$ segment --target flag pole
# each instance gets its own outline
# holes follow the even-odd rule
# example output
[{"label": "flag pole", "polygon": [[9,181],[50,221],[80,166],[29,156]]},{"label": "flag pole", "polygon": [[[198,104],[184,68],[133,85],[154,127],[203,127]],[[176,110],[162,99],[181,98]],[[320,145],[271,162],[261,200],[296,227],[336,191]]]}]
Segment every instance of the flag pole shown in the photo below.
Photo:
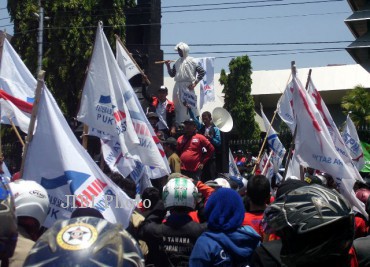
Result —
[{"label": "flag pole", "polygon": [[83,124],[82,142],[82,146],[86,149],[84,150],[87,150],[88,140],[88,132],[89,126],[85,124]]},{"label": "flag pole", "polygon": [[[5,38],[6,38],[6,33],[7,32],[3,31],[0,37],[0,62],[1,64],[3,50]],[[0,162],[2,165],[3,158],[2,143],[1,128],[1,124],[0,127]],[[0,119],[1,117],[1,110],[0,112]]]},{"label": "flag pole", "polygon": [[144,78],[148,85],[152,84],[151,83],[143,71],[132,56],[130,52],[127,49],[123,43],[120,38],[116,33],[115,36],[116,39],[121,45],[126,52],[137,68],[140,72],[141,74]]},{"label": "flag pole", "polygon": [[9,122],[10,120],[11,125],[19,140],[23,147],[25,146],[25,144],[14,123],[10,117],[8,117]]},{"label": "flag pole", "polygon": [[273,151],[271,149],[269,156],[267,160],[267,163],[266,163],[262,172],[263,173],[261,174],[266,176],[265,172],[270,161]]},{"label": "flag pole", "polygon": [[[282,182],[286,181],[285,180],[292,154],[295,147],[295,141],[297,130],[297,126],[296,124],[289,150],[285,166],[284,175],[283,173],[283,178]],[[305,88],[307,91],[309,83],[309,82],[311,78],[312,69],[310,69],[308,75],[306,84]],[[292,65],[292,72],[295,77],[296,73],[296,69],[295,64],[293,68],[293,64],[295,63],[293,60]]]},{"label": "flag pole", "polygon": [[6,31],[4,30],[0,36],[0,63],[1,63],[3,51],[4,43],[6,36]]},{"label": "flag pole", "polygon": [[35,99],[33,105],[30,122],[27,135],[23,153],[21,166],[20,173],[20,179],[23,177],[25,161],[30,141],[31,142],[32,141],[35,124],[38,111],[39,103],[43,86],[44,84],[45,71],[41,70],[40,70],[37,77],[37,86],[35,92]]},{"label": "flag pole", "polygon": [[264,140],[258,155],[257,160],[252,171],[252,175],[254,175],[256,168],[259,163],[260,162],[262,153],[267,140],[268,134],[271,128],[272,128],[272,124],[275,118],[277,111],[278,110],[275,110],[268,129],[264,138]]}]

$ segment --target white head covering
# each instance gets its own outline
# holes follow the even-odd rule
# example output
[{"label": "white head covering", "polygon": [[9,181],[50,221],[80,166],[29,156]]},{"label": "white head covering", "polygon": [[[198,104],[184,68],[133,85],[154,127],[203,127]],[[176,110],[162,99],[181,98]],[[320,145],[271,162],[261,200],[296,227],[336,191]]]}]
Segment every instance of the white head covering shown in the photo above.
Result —
[{"label": "white head covering", "polygon": [[174,49],[176,52],[178,49],[179,48],[183,53],[183,57],[186,58],[188,56],[190,48],[189,47],[186,43],[182,42],[181,42],[177,44]]}]

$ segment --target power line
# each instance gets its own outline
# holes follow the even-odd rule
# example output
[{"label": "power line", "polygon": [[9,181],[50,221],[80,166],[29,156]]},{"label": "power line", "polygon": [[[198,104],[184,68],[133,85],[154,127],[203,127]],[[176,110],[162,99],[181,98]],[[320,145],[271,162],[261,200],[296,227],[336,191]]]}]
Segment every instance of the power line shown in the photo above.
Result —
[{"label": "power line", "polygon": [[[260,54],[252,54],[247,56],[250,57],[256,57],[273,56],[278,56],[299,54],[303,54],[320,53],[327,53],[338,52],[342,52],[345,50],[343,49],[337,49],[339,50],[321,51],[304,51],[294,52],[278,53]],[[217,59],[231,58],[235,58],[237,56],[223,56],[219,57],[214,57]]]},{"label": "power line", "polygon": [[[171,22],[167,22],[161,23],[162,25],[171,24],[190,24],[210,22],[225,22],[238,21],[255,20],[276,19],[286,18],[299,17],[318,16],[325,15],[348,14],[348,12],[343,11],[340,11],[336,12],[317,13],[301,14],[285,15],[275,16],[257,17],[243,18],[227,19],[209,20],[191,21]],[[151,24],[142,24],[140,25],[136,25],[138,26],[153,25]],[[129,27],[132,25],[126,25]],[[160,23],[155,23],[158,24]]]},{"label": "power line", "polygon": [[213,8],[195,9],[173,10],[169,11],[162,11],[162,13],[173,13],[184,12],[188,12],[193,11],[191,12],[208,11],[222,10],[235,9],[247,8],[264,7],[273,7],[282,6],[297,5],[312,4],[316,4],[328,2],[332,3],[333,2],[340,2],[344,0],[321,0],[323,1],[319,1],[309,2],[310,1],[295,3],[290,3],[274,4],[270,4],[246,6],[228,7]]},{"label": "power line", "polygon": [[256,1],[238,2],[226,2],[222,3],[204,4],[200,4],[186,5],[168,6],[162,6],[162,9],[169,8],[187,7],[205,6],[211,6],[226,5],[243,4],[248,4],[264,2],[280,2],[285,0],[258,0],[260,1]]},{"label": "power line", "polygon": [[[193,55],[206,54],[232,54],[251,53],[257,53],[276,52],[289,52],[293,50],[294,51],[303,51],[301,52],[308,51],[336,51],[340,49],[342,50],[345,48],[339,47],[335,47],[333,48],[313,48],[299,49],[301,48],[293,49],[280,49],[260,50],[253,50],[233,51],[220,51],[194,52],[190,53]],[[175,53],[171,52],[172,53],[165,53],[163,54],[170,55],[176,55],[179,53]]]},{"label": "power line", "polygon": [[[344,43],[353,42],[353,40],[351,41],[316,41],[296,42],[281,42],[261,43],[216,43],[212,44],[208,43],[198,44],[187,44],[192,47],[205,46],[250,46],[257,45],[255,46],[268,45],[293,45],[312,44],[333,44]],[[160,46],[171,47],[177,45],[175,44],[163,44]],[[135,44],[129,44],[132,45],[137,45]]]}]

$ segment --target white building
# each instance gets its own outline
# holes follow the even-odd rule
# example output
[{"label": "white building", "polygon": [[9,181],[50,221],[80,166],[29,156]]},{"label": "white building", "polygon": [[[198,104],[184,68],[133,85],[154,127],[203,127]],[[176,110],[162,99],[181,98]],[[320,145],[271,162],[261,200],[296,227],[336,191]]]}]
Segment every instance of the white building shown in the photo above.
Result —
[{"label": "white building", "polygon": [[[342,113],[340,105],[342,98],[348,91],[359,85],[369,89],[370,87],[370,74],[357,63],[352,65],[338,65],[312,68],[311,78],[329,109],[334,119],[338,126],[342,124],[345,120],[345,115]],[[277,105],[278,100],[290,80],[291,69],[285,69],[283,70],[253,71],[252,75],[252,89],[251,93],[255,101],[256,112],[259,113],[259,108],[261,102],[263,105],[265,114],[270,120]],[[220,73],[216,73],[214,79],[216,94],[216,99],[215,106],[223,106],[224,100],[222,90],[223,88],[219,82]],[[309,68],[305,68],[301,69],[297,68],[298,77],[304,85],[308,77]],[[169,90],[169,99],[172,99],[172,89],[174,85],[174,80],[170,77],[164,77],[164,84]],[[199,85],[196,91],[199,100]]]}]

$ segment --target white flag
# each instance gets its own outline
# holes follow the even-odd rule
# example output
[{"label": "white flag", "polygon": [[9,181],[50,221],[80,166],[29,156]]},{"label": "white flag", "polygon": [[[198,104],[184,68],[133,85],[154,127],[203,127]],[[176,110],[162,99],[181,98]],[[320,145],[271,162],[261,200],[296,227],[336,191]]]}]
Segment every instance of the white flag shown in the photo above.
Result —
[{"label": "white flag", "polygon": [[356,128],[348,113],[344,129],[343,127],[342,137],[349,152],[353,162],[358,170],[360,171],[365,165],[364,155],[362,149],[361,145],[357,132]]},{"label": "white flag", "polygon": [[323,120],[324,124],[327,128],[331,137],[333,143],[337,152],[338,152],[342,159],[345,164],[349,166],[349,167],[352,172],[351,176],[358,180],[362,180],[361,176],[353,163],[352,159],[348,150],[336,125],[327,107],[320,94],[314,85],[311,79],[309,79],[308,86],[308,91],[307,89],[308,94],[311,98]]},{"label": "white flag", "polygon": [[137,68],[135,64],[122,46],[120,42],[116,39],[116,59],[118,63],[119,66],[124,73],[128,80],[132,78],[134,76],[141,73],[140,72],[138,68]]},{"label": "white flag", "polygon": [[[147,158],[159,155],[156,153],[152,154],[146,149],[141,149],[137,151],[137,155],[140,159],[143,165],[147,166],[146,176],[144,177],[149,177],[150,179],[154,179],[162,177],[170,173],[170,169],[167,158],[164,151],[163,147],[148,120],[139,100],[130,84],[127,82],[128,86],[124,88],[124,93],[127,106],[130,114],[135,125],[140,125],[140,127],[135,127],[136,132],[140,139],[148,139],[149,136],[142,136],[143,128],[147,132],[149,131],[152,137],[152,141],[149,137],[148,143],[149,142],[153,145],[154,150],[154,143],[157,147],[163,164],[159,167],[151,164],[152,160]],[[136,166],[136,172],[140,173],[141,169],[137,163]],[[125,55],[118,56],[122,50],[117,50],[117,59]],[[119,66],[123,73],[122,65],[119,65]],[[124,72],[122,76],[125,76]]]},{"label": "white flag", "polygon": [[269,147],[276,155],[277,156],[282,159],[284,156],[286,152],[286,150],[280,140],[277,134],[267,118],[264,113],[263,110],[262,103],[260,106],[262,118],[263,118],[264,124],[267,131],[266,136],[267,134],[267,142]]},{"label": "white flag", "polygon": [[292,157],[291,155],[291,160],[290,160],[288,165],[287,168],[288,168],[286,172],[286,176],[285,177],[287,178],[291,176],[295,176],[300,178],[301,177],[300,170],[300,165],[298,161],[294,152],[293,153]]},{"label": "white flag", "polygon": [[199,109],[201,110],[206,103],[211,102],[215,102],[215,98],[214,79],[214,62],[215,58],[209,57],[205,57],[207,58],[194,58],[194,61],[198,64],[204,69],[206,73],[201,82],[200,83],[200,105]]},{"label": "white flag", "polygon": [[294,134],[294,132],[296,124],[292,107],[292,93],[290,88],[288,84],[283,94],[280,98],[277,105],[278,110],[277,111],[279,116],[287,125],[290,129],[292,134]]},{"label": "white flag", "polygon": [[293,79],[288,86],[292,93],[292,106],[294,110],[295,117],[297,128],[295,143],[295,154],[299,163],[303,166],[313,168],[332,175],[340,191],[355,208],[367,217],[367,214],[364,208],[364,204],[359,201],[356,197],[353,190],[353,186],[355,182],[355,177],[352,170],[343,161],[340,154],[337,151],[332,140],[329,132],[319,112],[299,80],[293,74]]},{"label": "white flag", "polygon": [[19,127],[24,133],[28,133],[28,129],[31,115],[32,111],[32,104],[25,102],[10,95],[5,92],[6,91],[1,90],[3,80],[4,79],[0,78],[0,96],[1,118],[1,123],[6,124],[11,124],[11,120],[14,125]]},{"label": "white flag", "polygon": [[138,144],[139,141],[133,129],[133,125],[122,95],[122,88],[127,85],[120,75],[120,70],[111,50],[108,42],[105,36],[101,25],[99,25],[97,30],[93,53],[91,59],[87,76],[82,95],[80,109],[77,118],[86,124],[90,127],[114,136],[118,136],[121,145],[124,151],[128,151],[127,144]]},{"label": "white flag", "polygon": [[259,168],[261,172],[261,174],[266,176],[269,180],[271,184],[271,180],[274,174],[274,167],[270,159],[273,152],[274,151],[271,151],[269,156],[265,151],[262,156],[259,164]]},{"label": "white flag", "polygon": [[236,164],[234,160],[234,158],[230,149],[229,150],[229,174],[233,176],[241,176],[241,175],[238,168],[237,168]]},{"label": "white flag", "polygon": [[[93,207],[101,212],[105,219],[113,223],[118,222],[127,227],[134,207],[134,202],[102,172],[98,166],[77,140],[63,116],[53,97],[46,87],[44,87],[39,104],[38,116],[37,117],[38,121],[35,133],[29,146],[25,161],[25,167],[23,176],[25,179],[34,180],[42,185],[48,192],[50,203],[50,209],[46,220],[43,226],[50,227],[57,219],[66,219],[70,218],[71,213],[76,206],[88,206]],[[67,196],[75,196],[75,198]]]},{"label": "white flag", "polygon": [[141,162],[135,161],[131,158],[126,157],[122,152],[121,148],[120,143],[116,138],[109,140],[105,140],[101,139],[101,148],[105,162],[108,166],[112,172],[117,172],[121,174],[125,179],[135,168],[136,164]]},{"label": "white flag", "polygon": [[148,127],[149,123],[140,105],[137,104],[137,98],[133,90],[126,77],[122,74],[104,33],[101,25],[99,25],[97,32],[94,49],[85,86],[83,92],[80,111],[79,109],[78,119],[96,130],[112,135],[112,139],[119,141],[120,148],[124,157],[133,159],[151,167],[162,169],[166,174],[168,169],[166,165],[156,144],[160,142],[157,137],[155,141],[153,135]]},{"label": "white flag", "polygon": [[11,95],[17,98],[26,102],[32,103],[34,98],[34,92],[36,88],[37,82],[16,52],[6,38],[4,40],[3,49],[0,67],[0,77],[6,82],[2,84],[2,89]]}]

